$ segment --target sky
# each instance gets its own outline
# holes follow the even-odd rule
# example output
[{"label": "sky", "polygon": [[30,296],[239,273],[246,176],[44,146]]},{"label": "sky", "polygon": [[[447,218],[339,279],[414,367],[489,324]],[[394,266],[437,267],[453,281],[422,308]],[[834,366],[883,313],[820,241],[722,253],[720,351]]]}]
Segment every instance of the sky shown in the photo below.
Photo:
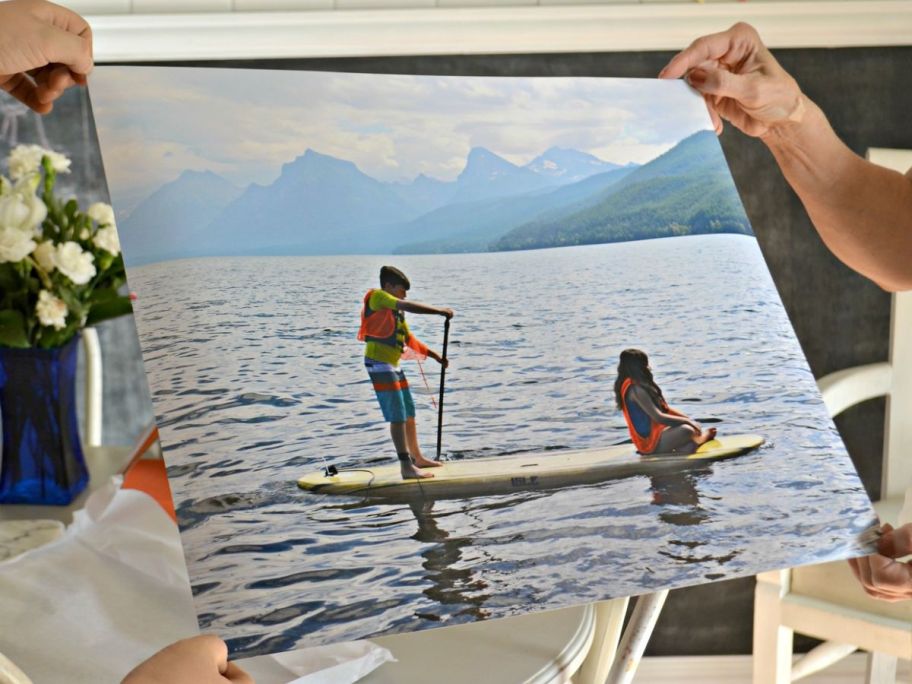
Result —
[{"label": "sky", "polygon": [[90,91],[109,187],[120,214],[187,170],[210,170],[243,188],[252,182],[267,185],[279,176],[282,166],[311,150],[354,162],[360,170],[379,180],[409,182],[421,173],[440,180],[453,180],[461,172],[470,149],[479,145],[517,164],[525,164],[552,146],[575,148],[614,163],[647,162],[697,130],[712,128],[702,99],[682,82],[651,79],[470,77],[419,76],[167,67],[97,67],[90,78]]}]

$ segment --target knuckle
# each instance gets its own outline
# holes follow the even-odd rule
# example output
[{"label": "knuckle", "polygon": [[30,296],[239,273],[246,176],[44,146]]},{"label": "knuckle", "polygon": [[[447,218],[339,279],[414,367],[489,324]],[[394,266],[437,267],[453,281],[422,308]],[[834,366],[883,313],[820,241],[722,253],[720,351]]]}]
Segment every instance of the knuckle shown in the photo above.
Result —
[{"label": "knuckle", "polygon": [[753,36],[758,35],[756,29],[752,25],[747,23],[743,21],[740,21],[733,25],[731,31],[737,33]]},{"label": "knuckle", "polygon": [[709,40],[708,36],[701,36],[692,41],[688,49],[689,50],[699,50],[708,44]]},{"label": "knuckle", "polygon": [[892,536],[893,534],[894,543],[900,552],[906,552],[900,555],[905,555],[912,552],[912,524],[907,524],[893,531]]}]

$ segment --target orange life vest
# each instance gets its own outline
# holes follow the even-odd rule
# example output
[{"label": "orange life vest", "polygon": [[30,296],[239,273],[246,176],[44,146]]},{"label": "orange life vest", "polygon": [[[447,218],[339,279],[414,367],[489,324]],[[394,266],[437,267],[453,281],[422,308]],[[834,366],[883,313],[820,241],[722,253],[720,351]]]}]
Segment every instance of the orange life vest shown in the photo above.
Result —
[{"label": "orange life vest", "polygon": [[392,309],[371,310],[369,306],[369,300],[375,289],[370,289],[364,297],[361,313],[361,322],[357,338],[361,341],[373,341],[396,348],[400,348],[403,353],[401,358],[424,360],[428,354],[428,347],[416,337],[410,333],[404,343],[404,347],[400,347],[397,335],[397,328],[398,316]]},{"label": "orange life vest", "polygon": [[361,325],[356,339],[363,341],[374,341],[393,346],[398,346],[396,336],[397,318],[392,309],[383,309],[375,311],[369,308],[369,299],[376,290],[370,289],[364,297],[361,313]]},{"label": "orange life vest", "polygon": [[[642,454],[648,454],[654,452],[657,447],[662,433],[667,426],[656,421],[647,415],[650,421],[650,430],[648,435],[642,435],[637,431],[635,427],[627,406],[626,397],[627,392],[634,383],[631,378],[627,378],[622,384],[621,389],[621,405],[624,417],[628,427],[629,432],[638,452]],[[664,411],[669,412],[667,404],[659,406]]]}]

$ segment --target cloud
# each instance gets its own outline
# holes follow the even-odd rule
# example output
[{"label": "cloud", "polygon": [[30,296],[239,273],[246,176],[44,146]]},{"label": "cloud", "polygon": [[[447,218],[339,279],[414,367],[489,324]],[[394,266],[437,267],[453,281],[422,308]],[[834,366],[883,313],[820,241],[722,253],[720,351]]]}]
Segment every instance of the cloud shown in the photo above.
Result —
[{"label": "cloud", "polygon": [[150,193],[185,168],[211,170],[242,186],[252,182],[267,184],[276,178],[283,166],[310,149],[354,162],[362,171],[383,180],[410,180],[420,173],[447,180],[459,174],[471,147],[482,146],[518,164],[526,163],[551,146],[573,147],[617,163],[648,161],[694,131],[711,128],[702,100],[682,83],[642,79],[462,77],[351,74],[253,70],[99,67],[92,78],[92,93],[110,181],[121,193],[136,196]]}]

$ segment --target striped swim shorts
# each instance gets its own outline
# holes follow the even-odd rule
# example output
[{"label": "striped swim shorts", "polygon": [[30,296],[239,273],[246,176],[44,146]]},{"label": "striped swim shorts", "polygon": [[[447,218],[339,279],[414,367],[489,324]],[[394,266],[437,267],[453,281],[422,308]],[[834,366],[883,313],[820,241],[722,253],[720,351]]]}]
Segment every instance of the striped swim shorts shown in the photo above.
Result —
[{"label": "striped swim shorts", "polygon": [[365,366],[367,370],[380,405],[384,418],[388,422],[405,422],[407,418],[415,416],[415,407],[404,372],[400,368],[365,357]]}]

